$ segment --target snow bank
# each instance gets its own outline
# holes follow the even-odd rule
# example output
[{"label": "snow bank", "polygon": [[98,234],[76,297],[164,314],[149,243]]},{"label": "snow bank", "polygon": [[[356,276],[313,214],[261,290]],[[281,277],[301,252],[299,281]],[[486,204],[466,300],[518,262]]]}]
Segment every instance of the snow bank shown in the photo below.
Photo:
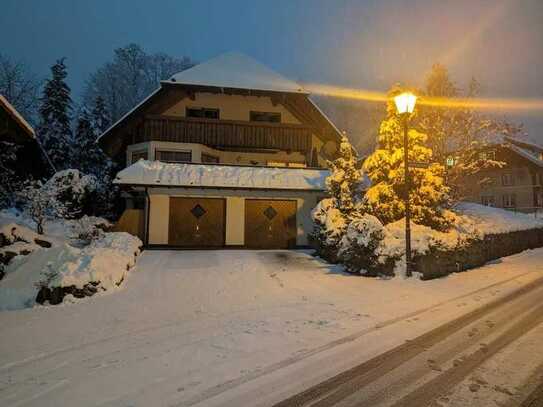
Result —
[{"label": "snow bank", "polygon": [[140,160],[118,173],[114,183],[136,185],[153,185],[203,187],[210,187],[280,189],[309,190],[325,190],[325,178],[330,175],[328,170],[242,166],[191,164],[173,164],[156,161],[150,161]]},{"label": "snow bank", "polygon": [[107,234],[102,238],[81,249],[76,248],[66,244],[48,249],[40,249],[27,256],[19,256],[13,259],[6,269],[6,276],[0,283],[0,309],[15,309],[29,307],[34,304],[37,293],[41,287],[46,286],[50,288],[75,286],[79,289],[92,282],[99,282],[98,288],[105,290],[115,289],[126,276],[127,271],[135,264],[135,258],[139,253],[142,242],[137,238],[125,232],[116,232]]}]

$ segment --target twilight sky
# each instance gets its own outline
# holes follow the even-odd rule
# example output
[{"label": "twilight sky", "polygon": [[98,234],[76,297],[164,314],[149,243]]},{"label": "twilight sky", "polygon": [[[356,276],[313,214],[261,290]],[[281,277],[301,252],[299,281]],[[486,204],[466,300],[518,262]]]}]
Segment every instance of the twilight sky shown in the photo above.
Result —
[{"label": "twilight sky", "polygon": [[[199,62],[226,51],[235,50],[246,53],[288,77],[305,82],[314,82],[384,91],[394,82],[407,81],[419,86],[433,63],[440,62],[446,65],[460,87],[473,75],[483,83],[484,97],[543,98],[543,0],[537,0],[369,0],[349,1],[333,0],[254,0],[250,1],[170,0],[155,1],[129,0],[3,0],[0,15],[0,52],[17,60],[24,60],[39,77],[48,76],[48,67],[58,58],[66,56],[69,70],[69,82],[77,98],[89,73],[111,58],[114,49],[132,42],[138,43],[148,52],[162,51],[177,56],[187,55]],[[523,121],[527,126],[530,138],[543,143],[543,111],[508,114],[512,119]]]}]

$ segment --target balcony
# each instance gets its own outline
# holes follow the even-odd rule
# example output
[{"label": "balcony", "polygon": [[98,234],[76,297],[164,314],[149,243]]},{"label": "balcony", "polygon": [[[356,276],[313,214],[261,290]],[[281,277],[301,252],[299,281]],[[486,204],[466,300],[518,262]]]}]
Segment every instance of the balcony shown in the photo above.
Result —
[{"label": "balcony", "polygon": [[148,141],[162,141],[188,143],[198,143],[220,149],[269,149],[306,152],[311,151],[311,139],[312,129],[306,126],[277,123],[260,123],[242,121],[220,120],[197,118],[173,118],[161,116],[147,116],[134,129],[131,133],[132,143],[136,143]]}]

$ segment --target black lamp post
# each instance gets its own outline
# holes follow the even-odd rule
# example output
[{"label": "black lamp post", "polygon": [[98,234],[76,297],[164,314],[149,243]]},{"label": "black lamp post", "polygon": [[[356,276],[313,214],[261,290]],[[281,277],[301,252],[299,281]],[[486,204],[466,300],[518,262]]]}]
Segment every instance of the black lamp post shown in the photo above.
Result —
[{"label": "black lamp post", "polygon": [[413,93],[405,92],[395,97],[394,99],[399,116],[400,115],[403,126],[404,138],[404,149],[405,191],[405,200],[404,204],[405,208],[405,241],[406,276],[410,277],[412,275],[411,268],[411,239],[410,220],[411,216],[410,205],[410,178],[409,167],[408,150],[409,146],[408,139],[408,126],[409,118],[415,107],[417,97]]}]

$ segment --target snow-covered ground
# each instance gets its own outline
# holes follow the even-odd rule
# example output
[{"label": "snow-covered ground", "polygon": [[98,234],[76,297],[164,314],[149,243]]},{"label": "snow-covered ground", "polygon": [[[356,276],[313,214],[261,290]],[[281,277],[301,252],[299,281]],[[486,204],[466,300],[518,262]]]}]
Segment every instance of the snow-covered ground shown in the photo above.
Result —
[{"label": "snow-covered ground", "polygon": [[[506,258],[476,270],[426,282],[410,279],[370,279],[343,274],[337,267],[328,265],[304,252],[284,251],[145,251],[117,295],[86,298],[73,304],[0,312],[0,406],[40,405],[117,406],[224,405],[241,387],[255,387],[256,394],[277,393],[296,390],[291,376],[300,378],[298,385],[308,385],[394,346],[459,314],[505,294],[543,275],[543,248]],[[343,350],[349,353],[326,360],[323,355]]]}]

